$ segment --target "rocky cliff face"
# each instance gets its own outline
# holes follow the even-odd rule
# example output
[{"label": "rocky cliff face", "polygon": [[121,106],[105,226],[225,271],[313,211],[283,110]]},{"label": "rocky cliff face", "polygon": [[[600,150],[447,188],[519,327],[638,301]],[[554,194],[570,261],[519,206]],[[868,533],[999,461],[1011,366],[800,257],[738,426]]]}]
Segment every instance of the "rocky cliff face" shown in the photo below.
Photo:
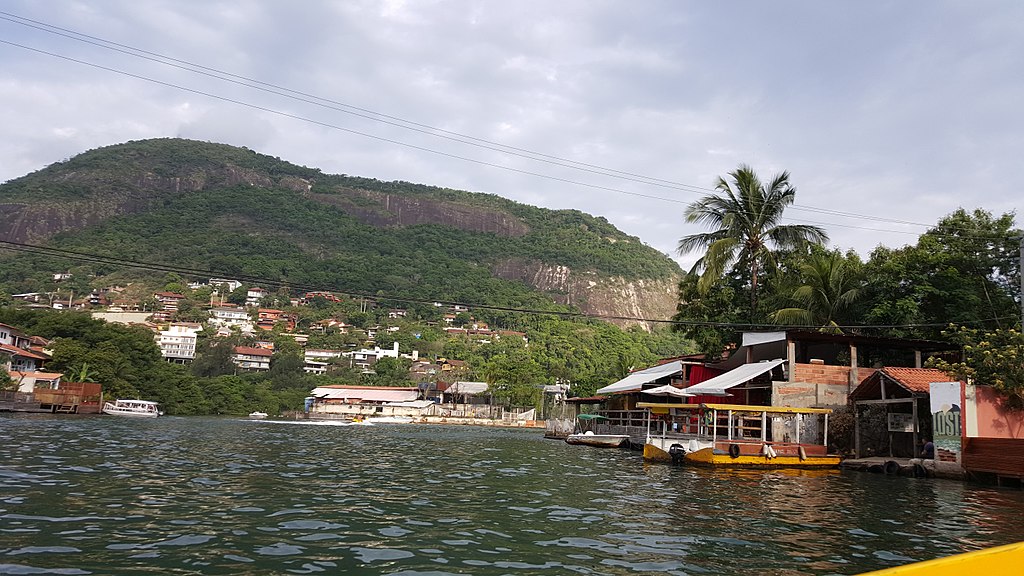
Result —
[{"label": "rocky cliff face", "polygon": [[408,226],[420,224],[438,224],[475,232],[493,233],[499,236],[516,237],[526,235],[529,231],[528,225],[520,219],[500,210],[428,198],[404,196],[375,191],[345,188],[337,190],[337,194],[307,194],[309,198],[322,203],[337,206],[364,223],[379,227]]},{"label": "rocky cliff face", "polygon": [[646,279],[630,280],[620,277],[602,277],[594,273],[574,271],[565,266],[553,266],[517,259],[508,259],[494,266],[492,271],[495,276],[505,279],[521,281],[546,293],[557,302],[578,307],[587,314],[606,316],[608,320],[621,326],[638,324],[649,331],[651,324],[622,319],[623,317],[662,320],[668,319],[675,314],[677,301],[679,277],[675,276],[663,279]]},{"label": "rocky cliff face", "polygon": [[[270,187],[275,182],[266,174],[232,165],[226,165],[217,169],[191,171],[185,175],[166,176],[144,171],[129,171],[115,176],[106,171],[98,173],[87,170],[62,170],[58,167],[58,174],[49,182],[38,184],[37,191],[29,184],[29,193],[37,193],[40,201],[31,198],[23,202],[14,201],[0,204],[0,240],[33,243],[42,241],[58,233],[79,230],[99,223],[113,216],[144,212],[161,203],[165,197],[227,186],[243,185]],[[82,193],[66,198],[50,200],[53,186],[52,182],[66,190],[81,190]],[[309,189],[304,180],[293,178],[281,184],[287,187]]]}]

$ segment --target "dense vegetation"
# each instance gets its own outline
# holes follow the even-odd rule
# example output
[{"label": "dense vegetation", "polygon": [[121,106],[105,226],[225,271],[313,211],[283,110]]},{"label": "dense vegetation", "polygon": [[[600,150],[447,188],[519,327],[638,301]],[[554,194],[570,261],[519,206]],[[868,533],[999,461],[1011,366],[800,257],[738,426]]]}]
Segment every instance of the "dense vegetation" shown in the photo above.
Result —
[{"label": "dense vegetation", "polygon": [[[92,319],[87,313],[31,310],[0,306],[0,322],[52,340],[53,358],[47,368],[65,373],[65,379],[101,382],[107,397],[140,397],[160,402],[170,414],[224,414],[243,415],[259,409],[273,414],[302,408],[302,400],[314,386],[332,384],[412,386],[439,376],[416,380],[410,374],[408,360],[382,359],[370,374],[361,374],[342,359],[323,376],[304,374],[301,351],[294,340],[277,332],[260,337],[272,339],[276,345],[269,372],[240,372],[230,360],[235,345],[252,343],[241,336],[201,339],[197,359],[189,366],[167,363],[161,357],[151,331],[141,327],[126,327]],[[625,331],[604,322],[573,322],[550,317],[533,317],[527,332],[529,345],[515,335],[484,344],[449,336],[416,321],[402,321],[400,331],[379,340],[384,347],[398,340],[403,351],[419,350],[426,358],[442,355],[467,361],[465,370],[448,375],[453,379],[489,381],[495,402],[509,406],[530,407],[540,404],[542,385],[571,381],[575,393],[583,395],[624,375],[630,368],[646,366],[657,358],[686,349],[680,335],[665,330],[650,334],[638,329]],[[307,308],[306,322],[317,316],[340,317],[353,308],[343,304]],[[314,336],[310,346],[343,346],[350,341],[347,336],[330,332]],[[353,314],[351,320],[365,324],[378,319]]]},{"label": "dense vegetation", "polygon": [[[801,326],[828,331],[932,339],[952,338],[956,333],[941,333],[950,324],[997,331],[1020,324],[1020,267],[1018,248],[1023,231],[1014,228],[1014,215],[1010,213],[996,217],[983,210],[959,210],[941,219],[938,224],[921,235],[916,244],[897,248],[877,247],[865,262],[855,253],[829,249],[811,237],[783,236],[766,243],[785,203],[778,202],[771,218],[755,219],[754,226],[737,226],[738,221],[750,221],[750,214],[767,212],[764,205],[773,199],[765,193],[751,201],[733,202],[709,197],[690,206],[692,215],[718,211],[713,216],[696,220],[712,225],[712,231],[684,238],[679,247],[686,249],[705,248],[703,277],[691,272],[680,282],[680,301],[676,321],[692,323],[678,328],[696,341],[701,351],[716,352],[737,339],[737,330],[697,323],[714,322],[768,328],[778,325]],[[729,185],[722,181],[718,193],[729,197]]]}]

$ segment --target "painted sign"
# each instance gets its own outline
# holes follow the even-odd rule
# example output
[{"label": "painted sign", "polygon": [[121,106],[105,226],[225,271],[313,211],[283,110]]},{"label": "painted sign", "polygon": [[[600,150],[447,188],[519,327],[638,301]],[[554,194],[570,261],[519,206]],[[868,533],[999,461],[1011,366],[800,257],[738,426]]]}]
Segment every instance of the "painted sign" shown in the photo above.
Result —
[{"label": "painted sign", "polygon": [[914,432],[914,424],[912,414],[906,413],[888,413],[888,432]]},{"label": "painted sign", "polygon": [[961,386],[961,382],[939,382],[930,384],[930,411],[932,415],[933,433],[933,440],[936,451],[945,450],[954,453],[959,453],[961,448]]}]

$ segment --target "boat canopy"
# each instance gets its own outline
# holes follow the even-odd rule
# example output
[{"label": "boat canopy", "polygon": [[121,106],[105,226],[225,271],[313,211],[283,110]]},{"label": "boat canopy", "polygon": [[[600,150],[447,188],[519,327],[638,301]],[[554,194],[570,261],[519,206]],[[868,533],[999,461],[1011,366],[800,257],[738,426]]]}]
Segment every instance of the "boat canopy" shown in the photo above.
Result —
[{"label": "boat canopy", "polygon": [[642,385],[664,377],[683,372],[682,361],[674,361],[665,364],[652,367],[637,371],[614,383],[599,389],[594,393],[599,394],[607,394],[640,391]]},{"label": "boat canopy", "polygon": [[690,387],[685,390],[694,395],[726,395],[728,389],[742,384],[762,374],[772,370],[787,361],[782,359],[746,364]]}]

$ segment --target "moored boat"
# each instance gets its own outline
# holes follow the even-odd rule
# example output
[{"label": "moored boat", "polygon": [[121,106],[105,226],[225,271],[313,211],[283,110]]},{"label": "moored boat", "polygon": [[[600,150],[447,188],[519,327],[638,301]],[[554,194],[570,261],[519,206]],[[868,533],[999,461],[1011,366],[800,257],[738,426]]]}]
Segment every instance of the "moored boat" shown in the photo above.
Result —
[{"label": "moored boat", "polygon": [[258,411],[254,411],[248,415],[248,418],[253,419],[264,419],[268,417],[268,414],[264,412]]},{"label": "moored boat", "polygon": [[114,402],[105,402],[101,411],[105,414],[117,416],[136,417],[153,418],[158,417],[161,413],[157,402],[141,400],[122,399],[118,399]]},{"label": "moored boat", "polygon": [[596,447],[620,447],[627,443],[629,439],[629,435],[615,434],[602,434],[596,433],[593,429],[594,425],[607,418],[601,415],[585,414],[580,414],[577,418],[576,430],[565,439],[566,443],[574,445],[584,445]]},{"label": "moored boat", "polygon": [[644,449],[644,459],[670,461],[704,466],[756,468],[837,468],[840,461],[839,456],[827,453],[828,416],[831,409],[721,404],[677,404],[639,403],[638,407],[647,408],[653,417],[648,421],[657,422],[661,430],[649,431]]}]

